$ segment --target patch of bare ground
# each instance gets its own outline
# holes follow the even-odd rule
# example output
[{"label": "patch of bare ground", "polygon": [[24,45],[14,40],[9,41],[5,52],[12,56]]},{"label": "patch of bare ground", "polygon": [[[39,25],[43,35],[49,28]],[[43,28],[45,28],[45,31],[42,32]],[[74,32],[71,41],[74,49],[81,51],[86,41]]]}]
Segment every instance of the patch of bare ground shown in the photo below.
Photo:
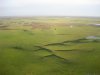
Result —
[{"label": "patch of bare ground", "polygon": [[51,25],[46,23],[33,23],[32,25],[32,29],[50,29],[51,27]]}]

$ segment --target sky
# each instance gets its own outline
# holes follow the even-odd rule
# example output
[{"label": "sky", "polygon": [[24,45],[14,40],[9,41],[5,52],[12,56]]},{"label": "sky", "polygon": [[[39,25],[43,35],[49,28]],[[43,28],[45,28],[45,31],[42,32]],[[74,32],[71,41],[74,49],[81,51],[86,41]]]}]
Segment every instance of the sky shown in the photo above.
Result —
[{"label": "sky", "polygon": [[0,0],[0,16],[91,16],[100,17],[100,0]]}]

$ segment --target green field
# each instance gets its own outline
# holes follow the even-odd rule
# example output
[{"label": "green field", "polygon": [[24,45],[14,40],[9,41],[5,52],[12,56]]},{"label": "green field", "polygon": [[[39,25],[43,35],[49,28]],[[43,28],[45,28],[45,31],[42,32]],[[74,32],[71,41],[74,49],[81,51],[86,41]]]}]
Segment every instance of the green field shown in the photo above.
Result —
[{"label": "green field", "polygon": [[14,17],[12,18],[1,18],[0,21],[0,75],[100,75],[100,26],[96,26],[95,24],[100,24],[100,18],[96,18],[74,17],[24,17],[22,18],[18,17]]}]

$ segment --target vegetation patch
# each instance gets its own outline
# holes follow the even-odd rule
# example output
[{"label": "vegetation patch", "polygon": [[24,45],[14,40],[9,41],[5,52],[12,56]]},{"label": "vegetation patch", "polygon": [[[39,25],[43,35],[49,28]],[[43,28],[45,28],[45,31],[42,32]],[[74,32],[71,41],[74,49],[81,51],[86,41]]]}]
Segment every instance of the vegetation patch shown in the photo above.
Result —
[{"label": "vegetation patch", "polygon": [[100,24],[100,18],[89,18],[83,17],[85,18],[79,17],[24,17],[22,18],[16,17],[12,18],[6,18],[0,19],[0,75],[100,75],[100,27],[91,25],[89,24]]}]

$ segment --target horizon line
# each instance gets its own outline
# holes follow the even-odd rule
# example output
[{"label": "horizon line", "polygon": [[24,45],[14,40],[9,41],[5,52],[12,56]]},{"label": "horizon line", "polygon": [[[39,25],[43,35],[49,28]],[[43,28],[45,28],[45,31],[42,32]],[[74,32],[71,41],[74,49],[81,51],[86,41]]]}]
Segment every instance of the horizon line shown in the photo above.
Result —
[{"label": "horizon line", "polygon": [[0,16],[0,18],[7,17],[99,17],[100,19],[100,16],[68,16],[64,15],[66,16],[62,15],[32,15],[30,16],[26,15],[24,16]]}]

